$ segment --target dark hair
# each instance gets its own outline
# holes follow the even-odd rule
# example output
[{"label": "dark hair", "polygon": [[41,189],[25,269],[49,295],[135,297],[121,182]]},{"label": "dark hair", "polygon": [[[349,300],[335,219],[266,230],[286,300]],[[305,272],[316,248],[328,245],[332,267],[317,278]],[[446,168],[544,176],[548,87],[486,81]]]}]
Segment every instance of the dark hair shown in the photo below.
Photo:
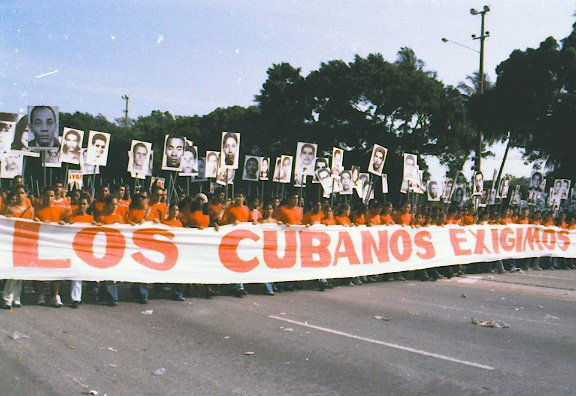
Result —
[{"label": "dark hair", "polygon": [[138,147],[142,147],[146,149],[147,153],[148,152],[148,148],[144,143],[140,142],[139,142],[135,144],[132,149],[132,152],[135,153],[135,152]]},{"label": "dark hair", "polygon": [[75,135],[77,138],[79,142],[80,140],[80,135],[78,131],[73,129],[70,129],[65,133],[64,138],[65,138],[69,135]]},{"label": "dark hair", "polygon": [[91,142],[93,144],[98,140],[103,140],[106,144],[108,140],[106,136],[102,133],[97,133],[93,135]]},{"label": "dark hair", "polygon": [[308,143],[306,143],[302,145],[300,152],[304,152],[302,151],[306,148],[308,148],[312,149],[313,152],[315,152],[315,148],[312,144]]},{"label": "dark hair", "polygon": [[55,120],[57,119],[57,118],[56,114],[53,108],[49,106],[44,106],[44,105],[42,106],[34,106],[30,112],[30,120],[28,121],[33,122],[34,115],[33,117],[33,115],[35,111],[43,109],[47,109],[52,112],[53,115]]},{"label": "dark hair", "polygon": [[223,144],[228,138],[230,138],[234,139],[236,143],[238,143],[238,139],[236,133],[230,132],[226,132],[223,137],[222,140]]},{"label": "dark hair", "polygon": [[382,154],[385,158],[386,154],[386,150],[385,149],[381,147],[375,146],[374,151],[374,155],[377,152],[383,153]]}]

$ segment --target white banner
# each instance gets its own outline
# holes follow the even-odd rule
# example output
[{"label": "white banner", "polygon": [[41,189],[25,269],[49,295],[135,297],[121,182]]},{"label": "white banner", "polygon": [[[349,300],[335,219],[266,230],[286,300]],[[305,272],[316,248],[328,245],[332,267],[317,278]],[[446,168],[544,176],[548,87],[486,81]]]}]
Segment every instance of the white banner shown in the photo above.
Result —
[{"label": "white banner", "polygon": [[127,225],[109,226],[43,224],[30,221],[0,218],[0,279],[71,280],[108,280],[151,283],[203,283],[207,284],[250,283],[349,277],[412,270],[450,265],[495,261],[500,259],[542,256],[576,257],[576,232],[557,228],[526,225],[420,227],[385,226],[369,227],[314,226],[310,227],[242,224],[220,227],[219,231],[207,229],[172,228],[152,223],[132,227]]}]

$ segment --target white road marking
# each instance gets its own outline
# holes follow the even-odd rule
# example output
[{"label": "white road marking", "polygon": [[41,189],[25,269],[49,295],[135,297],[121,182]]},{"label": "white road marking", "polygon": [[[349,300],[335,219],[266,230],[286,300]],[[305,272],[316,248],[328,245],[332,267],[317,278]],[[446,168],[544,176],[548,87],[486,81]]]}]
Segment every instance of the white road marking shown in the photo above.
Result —
[{"label": "white road marking", "polygon": [[494,367],[473,362],[458,359],[447,356],[421,350],[387,342],[364,337],[323,327],[310,324],[272,315],[267,317],[277,320],[283,321],[297,325],[314,329],[337,335],[346,337],[387,347],[418,354],[425,356],[448,361],[482,369],[490,370],[494,370]]}]

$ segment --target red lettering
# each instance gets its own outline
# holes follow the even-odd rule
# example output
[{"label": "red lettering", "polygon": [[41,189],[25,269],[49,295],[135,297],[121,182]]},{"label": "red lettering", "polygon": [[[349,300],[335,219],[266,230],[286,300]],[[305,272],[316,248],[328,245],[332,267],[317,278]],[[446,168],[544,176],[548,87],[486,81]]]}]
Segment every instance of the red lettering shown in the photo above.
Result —
[{"label": "red lettering", "polygon": [[[348,259],[349,264],[353,265],[360,264],[358,257],[355,251],[353,242],[348,232],[343,231],[339,233],[339,238],[337,244],[333,261],[333,265],[336,265],[341,258],[345,258]],[[343,247],[343,250],[340,249]]]},{"label": "red lettering", "polygon": [[542,242],[545,248],[549,250],[554,250],[556,242],[556,234],[554,230],[550,229],[546,229],[543,231],[542,238]]},{"label": "red lettering", "polygon": [[[390,249],[392,254],[398,261],[402,262],[407,261],[410,257],[412,253],[412,242],[409,233],[405,230],[396,230],[392,235],[390,239]],[[401,242],[402,248],[402,252],[400,249],[398,242]]]},{"label": "red lettering", "polygon": [[484,243],[485,237],[485,230],[483,229],[478,229],[475,233],[473,229],[469,230],[471,234],[475,237],[476,241],[475,245],[474,254],[482,254],[485,252],[489,254],[491,253],[488,249]]},{"label": "red lettering", "polygon": [[[143,249],[146,249],[160,253],[164,256],[164,260],[159,262],[148,259],[142,252],[137,252],[132,254],[132,258],[140,264],[152,269],[160,271],[164,271],[169,270],[174,267],[178,259],[179,253],[177,246],[173,243],[168,241],[174,239],[174,234],[166,229],[158,228],[147,228],[135,231],[132,238],[135,245]],[[155,236],[161,236],[169,240],[160,240],[156,239]]]},{"label": "red lettering", "polygon": [[[113,267],[120,263],[123,257],[126,245],[125,239],[121,232],[116,229],[105,227],[90,227],[80,230],[75,236],[72,245],[75,252],[79,258],[89,265],[101,269]],[[104,245],[105,251],[104,257],[96,257],[94,254],[94,239],[100,233],[104,233],[106,240]]]},{"label": "red lettering", "polygon": [[38,246],[40,226],[40,223],[33,223],[17,221],[14,224],[13,251],[13,267],[55,268],[70,268],[71,264],[71,259],[40,259]]},{"label": "red lettering", "polygon": [[492,239],[492,245],[494,253],[498,254],[500,251],[499,244],[498,229],[491,229]]},{"label": "red lettering", "polygon": [[245,230],[233,230],[222,237],[218,250],[221,263],[228,269],[235,272],[243,273],[248,272],[255,268],[259,263],[258,259],[255,257],[249,260],[243,260],[238,256],[237,251],[239,243],[244,239],[249,239],[255,242],[259,240],[259,236],[251,231]]},{"label": "red lettering", "polygon": [[568,236],[569,232],[565,230],[563,230],[558,232],[557,236],[558,238],[558,242],[563,242],[557,246],[563,251],[566,251],[568,248],[570,244],[570,240]]},{"label": "red lettering", "polygon": [[467,240],[464,236],[465,230],[460,228],[456,229],[452,228],[449,231],[450,239],[454,252],[456,256],[471,255],[471,250],[462,248],[461,244],[467,242]]},{"label": "red lettering", "polygon": [[[299,232],[301,245],[301,265],[303,268],[310,267],[325,267],[331,264],[331,255],[328,249],[330,243],[330,239],[329,235],[323,232],[305,231]],[[313,259],[316,254],[318,259]],[[318,244],[314,244],[315,240]]]},{"label": "red lettering", "polygon": [[500,244],[502,247],[504,251],[511,251],[514,249],[515,245],[515,240],[513,237],[514,231],[510,228],[505,228],[501,231],[500,236]]},{"label": "red lettering", "polygon": [[431,241],[432,236],[431,236],[430,232],[426,231],[420,231],[415,234],[414,242],[417,247],[423,250],[423,252],[418,251],[416,254],[419,258],[426,260],[435,257],[435,249],[433,244]]},{"label": "red lettering", "polygon": [[296,235],[296,231],[287,231],[289,230],[283,232],[285,239],[285,252],[283,257],[279,257],[278,252],[277,231],[264,231],[263,234],[264,243],[263,252],[263,258],[266,265],[270,268],[274,268],[278,269],[283,268],[291,268],[296,264],[297,240]]},{"label": "red lettering", "polygon": [[389,262],[388,241],[388,234],[387,230],[382,230],[378,232],[379,242],[378,240],[378,245],[370,231],[361,231],[362,247],[362,254],[363,264],[368,264],[373,263],[372,251],[376,254],[377,262],[380,263]]},{"label": "red lettering", "polygon": [[543,248],[540,239],[539,233],[539,229],[535,227],[531,227],[526,229],[526,234],[524,242],[524,250],[526,250],[528,244],[529,246],[531,251],[535,251],[535,245],[540,250],[544,249]]},{"label": "red lettering", "polygon": [[524,251],[522,243],[523,239],[522,238],[524,229],[520,227],[519,226],[516,230],[516,245],[515,247],[517,252],[521,252]]}]

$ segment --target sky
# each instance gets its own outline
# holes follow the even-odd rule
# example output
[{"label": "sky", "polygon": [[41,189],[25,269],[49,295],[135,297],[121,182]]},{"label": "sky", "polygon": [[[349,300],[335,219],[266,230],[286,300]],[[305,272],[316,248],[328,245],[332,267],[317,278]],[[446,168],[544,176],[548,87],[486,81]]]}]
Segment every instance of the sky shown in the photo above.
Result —
[{"label": "sky", "polygon": [[[110,119],[122,117],[124,93],[130,97],[130,117],[135,118],[157,109],[177,115],[206,114],[218,107],[251,105],[266,78],[266,70],[275,63],[288,62],[306,74],[332,59],[353,60],[354,54],[382,53],[386,60],[393,61],[400,47],[409,46],[445,84],[457,85],[478,68],[479,54],[459,45],[441,42],[442,37],[476,49],[480,43],[471,39],[471,34],[480,34],[480,17],[471,15],[469,10],[487,5],[492,9],[486,16],[486,29],[491,33],[486,42],[485,69],[492,81],[496,80],[495,69],[513,50],[536,46],[550,35],[560,40],[568,35],[575,20],[576,1],[556,0],[552,2],[537,0],[487,2],[456,0],[381,0],[251,1],[113,0],[1,0],[0,5],[0,111],[17,112],[32,104],[58,105],[65,112],[79,111],[104,115]],[[528,175],[532,165],[525,165],[518,150],[512,150],[504,171],[518,176]],[[496,159],[483,161],[483,171],[488,179],[500,163],[504,143],[491,149],[497,153]],[[433,177],[441,177],[444,172],[435,159],[427,158]]]}]

